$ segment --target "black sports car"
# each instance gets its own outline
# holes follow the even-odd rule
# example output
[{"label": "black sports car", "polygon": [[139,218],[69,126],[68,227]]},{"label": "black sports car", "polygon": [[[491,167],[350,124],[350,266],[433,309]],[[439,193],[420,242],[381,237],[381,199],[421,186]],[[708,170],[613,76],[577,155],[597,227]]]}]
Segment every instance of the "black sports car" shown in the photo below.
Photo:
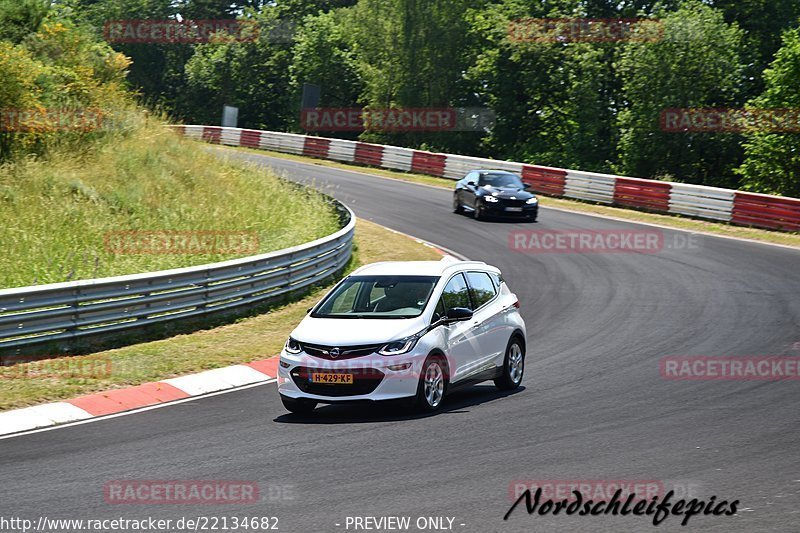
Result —
[{"label": "black sports car", "polygon": [[473,212],[475,219],[481,220],[490,216],[515,217],[521,217],[535,222],[538,214],[538,198],[527,190],[527,187],[517,175],[510,172],[499,170],[473,170],[457,182],[454,193],[453,207],[454,213]]}]

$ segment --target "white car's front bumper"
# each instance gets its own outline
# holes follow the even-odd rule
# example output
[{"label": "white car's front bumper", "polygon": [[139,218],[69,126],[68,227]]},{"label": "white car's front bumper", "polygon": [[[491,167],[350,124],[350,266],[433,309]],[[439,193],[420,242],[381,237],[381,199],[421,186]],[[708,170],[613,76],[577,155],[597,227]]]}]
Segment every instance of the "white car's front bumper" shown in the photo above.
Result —
[{"label": "white car's front bumper", "polygon": [[[322,402],[332,402],[367,400],[389,400],[410,397],[416,394],[419,381],[419,374],[425,359],[425,355],[412,353],[395,356],[381,356],[376,354],[344,360],[330,360],[313,357],[304,353],[289,354],[284,349],[281,353],[277,379],[279,393],[290,398],[307,398]],[[310,383],[310,375],[315,372],[350,373],[354,375],[354,383],[350,385],[344,384],[331,385]],[[406,369],[398,368],[408,364]]]}]

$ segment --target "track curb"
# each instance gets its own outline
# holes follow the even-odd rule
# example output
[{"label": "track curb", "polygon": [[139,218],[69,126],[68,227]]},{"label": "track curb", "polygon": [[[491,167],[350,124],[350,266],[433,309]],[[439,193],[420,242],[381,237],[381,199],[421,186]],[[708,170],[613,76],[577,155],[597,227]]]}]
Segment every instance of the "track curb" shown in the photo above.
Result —
[{"label": "track curb", "polygon": [[121,413],[129,411],[201,396],[220,391],[231,390],[272,380],[277,376],[278,356],[270,358],[214,369],[126,388],[114,389],[56,402],[0,412],[0,436],[11,435],[39,429]]}]

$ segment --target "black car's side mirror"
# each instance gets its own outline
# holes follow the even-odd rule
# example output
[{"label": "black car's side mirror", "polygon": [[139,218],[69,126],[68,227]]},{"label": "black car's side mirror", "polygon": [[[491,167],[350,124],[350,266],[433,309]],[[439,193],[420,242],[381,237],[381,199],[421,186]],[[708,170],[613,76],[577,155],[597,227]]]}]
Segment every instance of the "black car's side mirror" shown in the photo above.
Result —
[{"label": "black car's side mirror", "polygon": [[447,310],[445,318],[445,322],[453,322],[469,320],[473,317],[473,311],[467,308],[459,307],[455,307]]},{"label": "black car's side mirror", "polygon": [[531,185],[526,183],[522,185],[524,190],[529,190],[531,189]]},{"label": "black car's side mirror", "polygon": [[466,185],[472,187],[476,187],[477,185],[477,183],[473,181],[470,181],[466,182]]}]

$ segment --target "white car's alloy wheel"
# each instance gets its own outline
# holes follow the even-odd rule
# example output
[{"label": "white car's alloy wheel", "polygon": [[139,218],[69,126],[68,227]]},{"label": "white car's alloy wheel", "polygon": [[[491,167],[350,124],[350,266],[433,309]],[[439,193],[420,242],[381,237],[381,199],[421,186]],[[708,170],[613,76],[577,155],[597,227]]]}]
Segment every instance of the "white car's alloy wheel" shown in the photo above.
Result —
[{"label": "white car's alloy wheel", "polygon": [[510,347],[509,354],[509,367],[508,371],[510,380],[515,384],[519,384],[523,375],[523,370],[524,360],[522,351],[520,347],[516,342]]},{"label": "white car's alloy wheel", "polygon": [[501,375],[493,381],[500,390],[513,390],[520,386],[524,374],[525,354],[524,345],[520,338],[515,335],[511,338],[507,347]]},{"label": "white car's alloy wheel", "polygon": [[424,393],[426,401],[431,408],[436,408],[441,402],[444,392],[444,375],[439,362],[434,360],[427,366],[424,379]]}]

